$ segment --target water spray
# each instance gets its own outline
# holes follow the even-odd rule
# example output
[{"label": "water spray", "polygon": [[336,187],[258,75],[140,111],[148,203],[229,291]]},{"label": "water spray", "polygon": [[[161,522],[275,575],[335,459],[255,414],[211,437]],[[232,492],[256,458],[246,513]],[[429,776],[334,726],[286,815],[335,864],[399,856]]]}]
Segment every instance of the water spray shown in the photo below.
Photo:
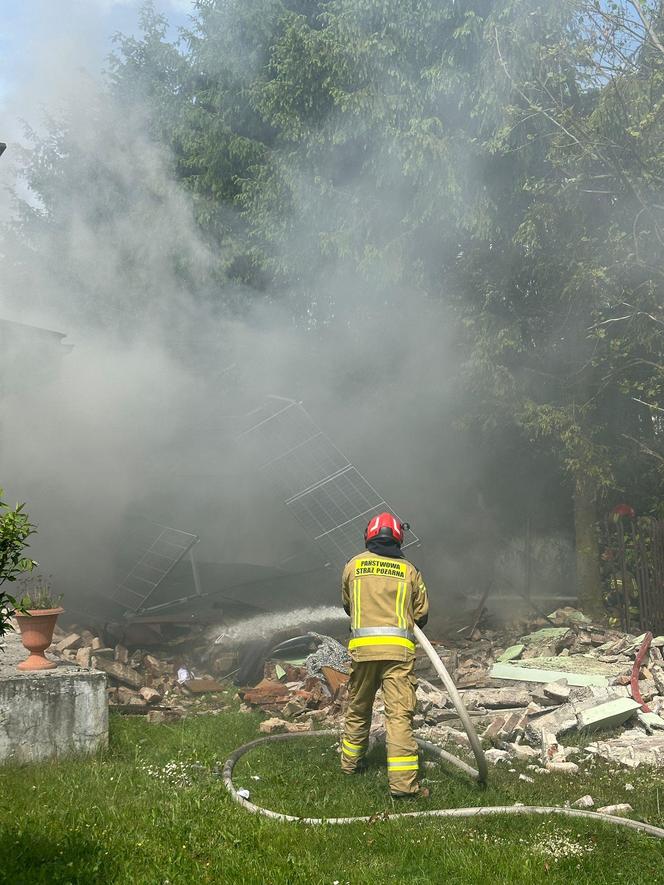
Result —
[{"label": "water spray", "polygon": [[[251,640],[269,638],[283,631],[289,630],[293,631],[304,625],[308,626],[336,621],[340,622],[347,621],[347,616],[341,606],[321,605],[322,606],[307,607],[286,612],[276,612],[254,615],[223,628],[222,632],[217,634],[214,639],[214,644],[228,646],[242,644]],[[220,629],[217,625],[215,633]]]}]

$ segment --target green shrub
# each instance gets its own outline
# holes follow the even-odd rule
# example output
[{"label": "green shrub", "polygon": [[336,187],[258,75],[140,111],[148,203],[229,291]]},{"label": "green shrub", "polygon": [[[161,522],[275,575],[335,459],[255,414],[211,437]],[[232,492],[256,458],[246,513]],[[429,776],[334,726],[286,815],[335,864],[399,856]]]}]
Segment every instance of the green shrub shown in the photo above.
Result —
[{"label": "green shrub", "polygon": [[18,603],[14,597],[2,589],[3,585],[15,581],[20,574],[31,571],[38,563],[23,554],[28,546],[28,538],[35,533],[35,528],[24,511],[25,504],[18,504],[12,509],[1,500],[3,491],[0,487],[0,641],[7,631],[13,630],[10,619],[14,611],[22,609],[22,605]]}]

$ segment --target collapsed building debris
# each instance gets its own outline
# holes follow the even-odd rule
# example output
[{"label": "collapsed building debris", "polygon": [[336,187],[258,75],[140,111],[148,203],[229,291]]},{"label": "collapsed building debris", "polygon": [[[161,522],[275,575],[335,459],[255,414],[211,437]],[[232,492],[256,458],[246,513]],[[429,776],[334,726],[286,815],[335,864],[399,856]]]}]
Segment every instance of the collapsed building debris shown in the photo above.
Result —
[{"label": "collapsed building debris", "polygon": [[[475,628],[472,639],[455,638],[433,643],[461,691],[466,709],[479,727],[492,763],[524,759],[534,774],[575,774],[580,764],[595,757],[628,766],[643,764],[664,766],[664,684],[663,637],[635,636],[592,624],[580,611],[562,608],[521,631]],[[113,632],[94,631],[73,627],[57,634],[50,652],[81,666],[93,666],[107,673],[109,702],[118,712],[147,715],[151,721],[171,721],[191,712],[227,710],[228,694],[236,691],[222,678],[242,670],[242,646],[215,645],[210,657],[209,632],[193,624],[174,635],[161,635],[161,646],[150,645],[150,652],[113,642]],[[308,632],[271,646],[267,641],[251,669],[256,675],[236,690],[243,710],[260,710],[270,717],[261,724],[261,731],[302,731],[341,726],[346,699],[350,658],[344,645],[331,636]],[[469,745],[452,704],[427,659],[418,648],[415,665],[418,676],[417,707],[414,722],[417,735],[436,744],[452,743],[464,749]],[[375,701],[372,740],[384,729],[384,709],[380,692]],[[576,742],[586,743],[583,750],[561,743],[569,734],[577,734]],[[608,739],[595,737],[608,731]],[[621,736],[609,734],[623,728]]]},{"label": "collapsed building debris", "polygon": [[[477,723],[484,723],[483,736],[485,743],[494,744],[487,758],[495,763],[517,759],[531,762],[534,773],[572,775],[578,772],[583,760],[569,758],[592,752],[564,746],[559,739],[572,731],[591,738],[593,733],[635,723],[639,737],[647,737],[663,720],[657,714],[664,706],[664,695],[659,695],[658,683],[664,686],[664,668],[659,660],[644,663],[639,684],[642,695],[657,712],[644,714],[641,703],[631,696],[629,675],[643,639],[593,626],[585,616],[572,610],[559,610],[550,616],[562,626],[541,628],[520,637],[519,642],[491,631],[482,631],[476,640],[456,639],[454,648],[438,648],[461,686],[465,705]],[[257,686],[239,691],[245,703],[279,717],[279,721],[270,720],[269,730],[288,729],[287,724],[310,727],[324,719],[326,727],[340,724],[342,705],[334,693],[338,687],[327,679],[324,688],[312,689],[311,677],[303,668],[267,661],[263,679]],[[438,687],[424,660],[418,656],[415,669],[420,674],[414,723],[417,735],[434,743],[468,747],[468,738],[458,727],[459,719],[445,692]],[[527,679],[494,680],[493,669],[507,646],[511,660],[536,649],[543,657],[522,657]],[[372,733],[375,737],[384,727],[384,706],[379,692],[375,701]],[[323,715],[303,723],[313,711]],[[648,759],[656,759],[650,744]],[[539,675],[536,681],[529,678],[531,673]],[[664,752],[664,735],[659,739]]]},{"label": "collapsed building debris", "polygon": [[[494,645],[493,655],[483,655],[482,668],[475,663],[479,685],[500,685],[509,677],[509,689],[466,689],[463,702],[477,715],[483,712],[486,725],[483,734],[485,741],[494,745],[487,758],[494,763],[526,757],[539,748],[546,771],[571,774],[578,770],[578,763],[567,760],[568,755],[578,755],[581,751],[575,747],[564,747],[559,741],[561,736],[574,732],[590,741],[595,732],[633,726],[620,737],[588,744],[584,751],[586,760],[594,755],[625,765],[664,765],[664,735],[657,730],[664,729],[664,719],[659,715],[664,709],[664,668],[659,650],[664,642],[661,636],[654,639],[647,656],[648,635],[637,637],[596,626],[580,613],[570,609],[554,612],[548,619],[560,624],[559,628],[546,627],[520,637],[516,644],[513,637],[504,651]],[[530,655],[537,648],[540,657]],[[638,683],[638,691],[633,690],[634,680]]]},{"label": "collapsed building debris", "polygon": [[640,765],[645,765],[659,768],[664,767],[664,741],[660,735],[648,735],[638,727],[623,732],[619,737],[595,741],[589,744],[585,749],[591,754],[608,762],[621,765],[630,768],[634,768]]},{"label": "collapsed building debris", "polygon": [[[57,626],[49,654],[84,668],[92,668],[106,673],[108,686],[107,691],[110,708],[124,714],[145,715],[149,722],[174,722],[188,713],[201,711],[206,705],[199,700],[228,690],[216,677],[222,676],[237,663],[237,650],[233,655],[220,651],[208,665],[203,661],[208,645],[205,632],[198,624],[192,624],[184,628],[180,626],[164,633],[155,628],[147,632],[143,630],[136,636],[149,639],[150,651],[137,647],[131,648],[113,640],[117,633],[113,625],[91,629],[73,628],[66,633]],[[227,706],[216,701],[208,712],[218,712]],[[180,679],[178,673],[187,673],[186,679]],[[156,647],[157,638],[161,646]]]},{"label": "collapsed building debris", "polygon": [[[270,713],[279,713],[283,716],[299,720],[296,730],[307,730],[317,723],[325,721],[327,728],[338,724],[346,698],[346,690],[350,660],[348,653],[344,646],[331,637],[314,634],[309,634],[319,640],[318,648],[312,652],[302,661],[296,658],[290,661],[282,657],[265,661],[264,677],[256,686],[240,688],[238,694],[244,703]],[[294,731],[283,718],[272,718],[262,725],[262,730],[270,733],[281,728]],[[283,644],[275,649],[278,653],[283,652]]]},{"label": "collapsed building debris", "polygon": [[[108,697],[111,708],[120,713],[146,716],[150,722],[174,721],[193,712],[218,712],[228,708],[220,694],[235,694],[235,689],[218,679],[235,673],[242,658],[242,647],[230,644],[227,648],[214,645],[210,654],[209,630],[204,631],[196,623],[161,636],[161,648],[150,642],[150,653],[140,648],[131,649],[120,643],[110,644],[116,632],[113,626],[91,630],[74,627],[66,633],[58,627],[49,653],[65,661],[105,672],[108,680]],[[302,718],[311,723],[324,719],[328,713],[337,721],[344,701],[350,661],[347,649],[334,638],[316,633],[310,633],[267,648],[273,650],[260,660],[261,679],[255,685],[241,686],[237,694],[244,703],[270,713]]]},{"label": "collapsed building debris", "polygon": [[[515,759],[541,759],[542,766],[530,766],[535,773],[576,774],[583,759],[573,761],[567,757],[584,755],[586,761],[594,755],[625,765],[646,764],[664,766],[664,701],[664,666],[660,649],[664,644],[664,637],[634,636],[593,624],[583,613],[569,608],[558,610],[536,625],[539,629],[517,636],[489,630],[476,630],[474,641],[458,640],[453,651],[448,645],[444,651],[454,679],[459,682],[466,707],[483,727],[483,741],[494,746],[486,752],[493,765]],[[436,743],[454,739],[455,711],[443,711],[437,723],[422,721],[421,714],[415,718],[421,735]],[[562,746],[561,737],[575,732],[575,741],[592,740],[594,733],[628,727],[622,737],[590,743],[583,749]],[[423,687],[424,701],[417,696],[422,714],[431,709]]]}]

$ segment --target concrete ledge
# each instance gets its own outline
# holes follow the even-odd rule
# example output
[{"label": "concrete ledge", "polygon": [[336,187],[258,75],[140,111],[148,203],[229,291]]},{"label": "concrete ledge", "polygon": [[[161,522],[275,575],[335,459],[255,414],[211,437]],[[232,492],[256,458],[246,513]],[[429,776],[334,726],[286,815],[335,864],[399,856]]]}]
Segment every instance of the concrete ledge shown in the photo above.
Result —
[{"label": "concrete ledge", "polygon": [[91,754],[108,745],[108,709],[105,674],[100,671],[82,668],[68,663],[59,663],[56,669],[26,673],[16,670],[16,664],[28,656],[17,635],[5,636],[3,649],[0,653],[0,763],[28,763],[69,756]]}]

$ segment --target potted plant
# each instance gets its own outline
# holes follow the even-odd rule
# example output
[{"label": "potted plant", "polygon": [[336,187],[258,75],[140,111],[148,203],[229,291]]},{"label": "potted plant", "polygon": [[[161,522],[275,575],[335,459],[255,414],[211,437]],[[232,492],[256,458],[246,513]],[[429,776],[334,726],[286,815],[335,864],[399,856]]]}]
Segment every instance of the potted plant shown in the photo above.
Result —
[{"label": "potted plant", "polygon": [[21,639],[24,646],[30,653],[27,659],[18,665],[18,670],[29,671],[52,669],[58,665],[45,657],[44,652],[51,644],[57,618],[64,610],[60,605],[62,596],[52,596],[48,583],[39,577],[30,591],[22,596],[17,606],[15,617],[21,633]]},{"label": "potted plant", "polygon": [[17,581],[18,576],[33,569],[38,564],[23,554],[28,545],[28,539],[35,531],[35,526],[31,524],[22,504],[17,504],[12,510],[2,500],[3,491],[0,487],[0,642],[6,633],[14,630],[10,619],[22,608],[13,596],[4,590],[3,584]]}]

